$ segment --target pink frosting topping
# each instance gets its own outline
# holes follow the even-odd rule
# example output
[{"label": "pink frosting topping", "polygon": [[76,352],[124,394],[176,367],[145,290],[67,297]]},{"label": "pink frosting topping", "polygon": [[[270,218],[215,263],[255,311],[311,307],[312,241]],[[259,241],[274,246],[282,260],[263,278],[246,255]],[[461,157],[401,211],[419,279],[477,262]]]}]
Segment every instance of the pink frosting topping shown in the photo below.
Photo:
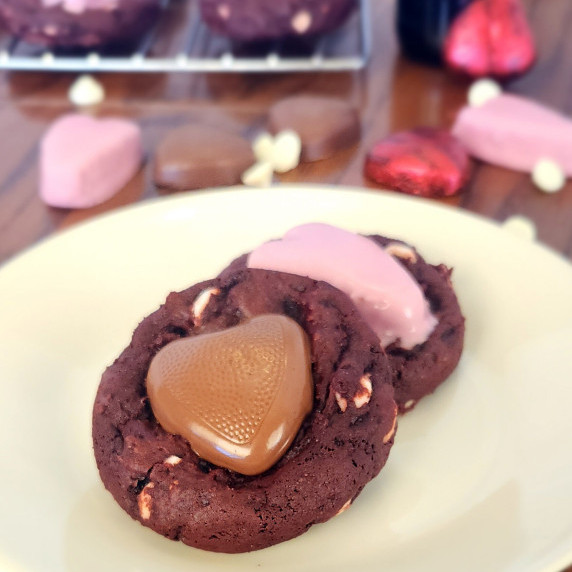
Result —
[{"label": "pink frosting topping", "polygon": [[427,340],[437,323],[419,286],[407,270],[396,261],[381,247],[369,238],[322,223],[311,223],[296,227],[287,232],[282,239],[263,243],[248,256],[247,267],[279,271],[306,276],[329,283],[346,293],[351,298],[362,315],[379,337],[383,348],[397,341],[400,347],[408,349]]}]

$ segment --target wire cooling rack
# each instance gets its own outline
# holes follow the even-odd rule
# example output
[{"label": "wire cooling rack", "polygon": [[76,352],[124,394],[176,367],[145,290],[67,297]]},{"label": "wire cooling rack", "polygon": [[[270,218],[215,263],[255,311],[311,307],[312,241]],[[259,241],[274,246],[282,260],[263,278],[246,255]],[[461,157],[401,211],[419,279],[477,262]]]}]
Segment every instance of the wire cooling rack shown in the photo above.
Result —
[{"label": "wire cooling rack", "polygon": [[8,35],[0,33],[0,70],[48,71],[129,72],[208,72],[305,72],[359,70],[367,64],[371,48],[371,24],[369,0],[359,0],[359,8],[343,27],[318,39],[300,42],[288,41],[271,42],[253,47],[235,44],[225,38],[213,34],[201,20],[196,2],[183,2],[164,0],[163,13],[157,25],[132,50],[96,51],[50,51],[28,44]]}]

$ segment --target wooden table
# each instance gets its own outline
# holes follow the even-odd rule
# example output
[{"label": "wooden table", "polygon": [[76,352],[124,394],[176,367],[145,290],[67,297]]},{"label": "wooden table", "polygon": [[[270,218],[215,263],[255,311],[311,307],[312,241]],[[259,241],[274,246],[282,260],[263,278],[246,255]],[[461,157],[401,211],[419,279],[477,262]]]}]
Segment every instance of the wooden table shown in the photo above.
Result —
[{"label": "wooden table", "polygon": [[[373,186],[362,175],[363,157],[374,141],[392,131],[422,125],[450,125],[458,108],[464,103],[469,82],[437,68],[423,67],[400,57],[394,33],[394,2],[390,0],[373,0],[374,47],[372,60],[367,70],[356,73],[265,75],[118,75],[106,74],[99,76],[109,94],[99,113],[134,117],[143,127],[146,151],[150,156],[160,137],[172,126],[197,119],[227,126],[248,134],[262,127],[268,106],[287,94],[300,92],[335,95],[349,99],[361,110],[363,129],[361,145],[330,160],[305,165],[279,178],[284,182],[302,182]],[[115,197],[103,205],[91,209],[72,211],[47,207],[39,199],[37,193],[38,140],[51,121],[72,108],[65,95],[76,75],[70,74],[3,73],[0,80],[0,263],[54,232],[120,206],[154,197],[159,193],[151,182],[148,165]],[[466,190],[460,197],[445,201],[501,221],[514,214],[523,214],[537,223],[539,239],[570,258],[572,254],[572,183],[556,195],[543,194],[534,188],[529,176],[479,163]],[[531,72],[507,85],[507,90],[533,97],[564,112],[572,113],[572,37],[568,32],[572,19],[572,4],[567,0],[526,0],[538,44],[539,58]]]},{"label": "wooden table", "polygon": [[[280,177],[281,182],[325,183],[373,187],[362,175],[364,155],[375,140],[393,131],[421,125],[448,126],[465,100],[469,81],[452,75],[442,69],[426,67],[407,61],[400,56],[394,33],[394,2],[390,0],[373,0],[374,47],[372,60],[367,70],[353,73],[266,75],[186,75],[180,74],[118,75],[106,74],[99,76],[107,91],[107,99],[99,110],[101,114],[134,117],[143,128],[146,153],[151,155],[157,142],[169,128],[194,119],[227,126],[248,135],[263,127],[268,106],[286,95],[299,92],[336,95],[350,100],[362,111],[363,135],[360,146],[326,161],[302,165],[294,171]],[[0,77],[0,263],[55,232],[121,206],[155,197],[160,193],[152,183],[148,165],[116,196],[105,204],[91,209],[72,211],[46,207],[37,196],[37,178],[38,140],[51,121],[71,108],[66,93],[76,76],[72,74],[3,73]],[[555,195],[543,194],[534,188],[530,176],[479,163],[468,187],[459,197],[443,201],[498,220],[517,214],[526,215],[536,223],[539,240],[572,259],[572,183]],[[568,0],[525,0],[538,45],[538,62],[528,74],[507,84],[506,90],[532,97],[559,110],[572,114],[572,3]]]}]

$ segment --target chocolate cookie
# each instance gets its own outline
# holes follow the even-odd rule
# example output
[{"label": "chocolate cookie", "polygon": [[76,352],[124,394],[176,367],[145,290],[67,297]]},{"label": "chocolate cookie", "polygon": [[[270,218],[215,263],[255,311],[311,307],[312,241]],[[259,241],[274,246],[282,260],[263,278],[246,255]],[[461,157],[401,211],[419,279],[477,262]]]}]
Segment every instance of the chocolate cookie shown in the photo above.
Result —
[{"label": "chocolate cookie", "polygon": [[455,293],[451,283],[452,270],[442,264],[436,266],[428,264],[414,248],[402,242],[376,235],[370,237],[389,252],[410,272],[421,287],[433,313],[439,321],[427,341],[411,349],[402,349],[396,343],[385,348],[395,374],[394,378],[395,398],[401,413],[412,409],[421,398],[433,392],[441,383],[447,379],[456,367],[461,357],[464,343],[464,319]]},{"label": "chocolate cookie", "polygon": [[[140,323],[128,348],[104,374],[96,397],[93,414],[93,436],[95,456],[102,480],[122,508],[138,521],[165,536],[207,550],[233,553],[260,549],[300,535],[314,524],[324,522],[347,508],[365,486],[383,467],[393,441],[397,409],[393,399],[390,367],[373,331],[366,325],[347,296],[328,284],[297,276],[269,271],[244,269],[170,295],[163,306]],[[212,465],[197,456],[184,438],[166,432],[157,421],[150,406],[146,388],[146,378],[151,361],[160,349],[181,338],[225,330],[258,315],[285,314],[300,325],[308,337],[314,387],[313,407],[284,456],[268,470],[256,476],[248,476]]]},{"label": "chocolate cookie", "polygon": [[50,47],[96,47],[113,43],[127,43],[137,39],[142,35],[155,23],[160,12],[160,0],[0,0],[0,16],[11,33],[25,41]]},{"label": "chocolate cookie", "polygon": [[[412,409],[419,399],[433,392],[442,382],[446,380],[458,364],[462,352],[464,340],[464,319],[450,280],[451,270],[444,265],[433,266],[427,263],[414,248],[402,242],[376,235],[370,237],[406,268],[421,289],[437,322],[429,337],[424,342],[407,349],[400,347],[398,342],[389,344],[385,349],[394,372],[395,399],[401,413]],[[232,262],[220,275],[224,277],[241,269],[247,267],[249,254],[245,254]]]},{"label": "chocolate cookie", "polygon": [[283,0],[279,2],[270,2],[266,0],[200,0],[200,7],[203,19],[213,31],[236,40],[249,42],[294,37],[308,37],[328,32],[343,24],[356,5],[356,0]]}]

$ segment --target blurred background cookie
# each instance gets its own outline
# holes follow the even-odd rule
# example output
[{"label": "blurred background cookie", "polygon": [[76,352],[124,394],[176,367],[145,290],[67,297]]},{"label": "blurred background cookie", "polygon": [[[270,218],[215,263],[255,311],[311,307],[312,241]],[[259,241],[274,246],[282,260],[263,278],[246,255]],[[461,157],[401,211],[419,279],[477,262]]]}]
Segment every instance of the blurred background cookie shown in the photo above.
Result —
[{"label": "blurred background cookie", "polygon": [[27,42],[52,47],[95,47],[110,44],[122,44],[131,42],[146,32],[155,22],[160,12],[160,0],[0,0],[0,15],[6,28],[17,37]]},{"label": "blurred background cookie", "polygon": [[356,6],[355,0],[284,0],[280,2],[271,2],[267,0],[200,0],[200,6],[203,19],[213,31],[236,40],[250,42],[278,39],[290,37],[308,37],[328,32],[342,25]]}]

